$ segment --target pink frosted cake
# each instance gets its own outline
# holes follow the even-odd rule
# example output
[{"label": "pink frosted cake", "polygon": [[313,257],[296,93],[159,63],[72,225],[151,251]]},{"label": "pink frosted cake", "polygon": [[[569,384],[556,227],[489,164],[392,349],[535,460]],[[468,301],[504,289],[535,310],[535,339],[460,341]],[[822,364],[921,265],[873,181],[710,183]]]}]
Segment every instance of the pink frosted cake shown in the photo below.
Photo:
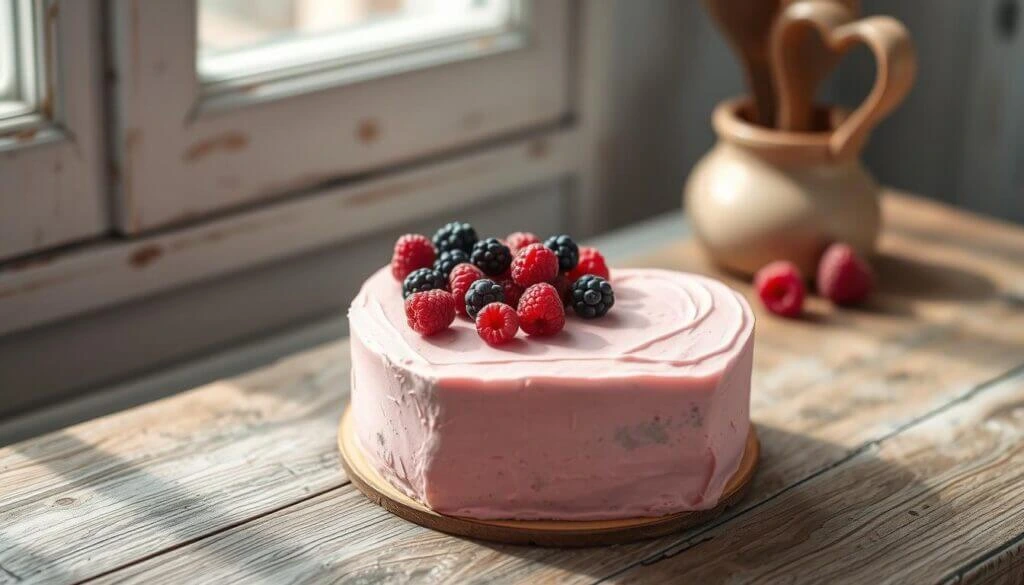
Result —
[{"label": "pink frosted cake", "polygon": [[392,485],[439,513],[483,519],[548,519],[589,520],[654,516],[714,507],[741,460],[748,433],[754,318],[744,298],[719,282],[701,276],[661,270],[615,270],[615,309],[599,320],[569,318],[562,332],[542,340],[519,338],[497,348],[482,343],[469,319],[457,319],[451,328],[425,338],[406,327],[402,296],[386,267],[369,278],[350,308],[352,367],[351,405],[357,437],[367,459]]}]

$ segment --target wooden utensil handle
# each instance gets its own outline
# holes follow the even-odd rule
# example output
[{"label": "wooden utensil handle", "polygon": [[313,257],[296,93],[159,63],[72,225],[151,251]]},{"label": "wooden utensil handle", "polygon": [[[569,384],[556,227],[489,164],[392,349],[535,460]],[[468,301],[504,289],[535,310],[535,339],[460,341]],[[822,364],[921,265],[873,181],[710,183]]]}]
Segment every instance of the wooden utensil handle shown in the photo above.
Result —
[{"label": "wooden utensil handle", "polygon": [[853,156],[859,153],[875,125],[898,105],[911,89],[916,73],[916,55],[909,33],[899,21],[887,16],[876,16],[855,20],[851,10],[843,4],[827,0],[806,0],[789,5],[777,19],[772,35],[773,68],[779,100],[779,119],[781,127],[801,131],[811,130],[809,117],[813,109],[813,87],[809,87],[812,81],[800,69],[799,36],[812,32],[820,35],[827,49],[840,56],[856,43],[865,44],[876,58],[877,70],[874,86],[865,100],[831,135],[830,150],[835,159]]}]

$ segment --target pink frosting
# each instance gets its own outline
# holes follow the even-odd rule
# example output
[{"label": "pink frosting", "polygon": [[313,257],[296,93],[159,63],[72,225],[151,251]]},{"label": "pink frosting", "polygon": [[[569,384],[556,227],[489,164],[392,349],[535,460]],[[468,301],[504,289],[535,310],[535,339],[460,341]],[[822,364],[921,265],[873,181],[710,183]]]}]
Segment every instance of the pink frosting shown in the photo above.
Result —
[{"label": "pink frosting", "polygon": [[506,346],[490,347],[477,336],[471,321],[458,319],[450,330],[425,339],[406,326],[400,287],[385,268],[368,279],[349,310],[352,344],[352,404],[359,441],[371,463],[396,487],[440,513],[486,519],[504,518],[589,520],[658,515],[713,507],[740,462],[749,428],[749,395],[753,345],[753,315],[744,298],[721,283],[703,276],[660,270],[614,270],[615,306],[604,318],[587,321],[569,315],[563,332],[545,339],[520,337]]}]

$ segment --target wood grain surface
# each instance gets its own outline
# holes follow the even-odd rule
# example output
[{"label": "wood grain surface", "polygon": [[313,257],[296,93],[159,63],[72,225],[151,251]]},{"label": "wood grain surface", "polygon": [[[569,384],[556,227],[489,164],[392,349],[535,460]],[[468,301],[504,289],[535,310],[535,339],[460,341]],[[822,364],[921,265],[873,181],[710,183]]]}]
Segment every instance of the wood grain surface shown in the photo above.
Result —
[{"label": "wood grain surface", "polygon": [[[791,322],[758,313],[752,415],[761,436],[763,460],[747,497],[717,521],[688,531],[636,544],[569,550],[491,544],[448,536],[407,522],[368,502],[339,472],[334,433],[347,391],[347,346],[334,344],[253,373],[0,450],[0,581],[189,583],[266,582],[560,582],[702,580],[769,581],[1014,582],[1024,576],[1024,230],[907,197],[890,195],[884,202],[885,230],[877,260],[881,290],[865,308],[839,309],[812,298],[806,319]],[[670,242],[631,263],[713,273],[753,299],[749,286],[709,267],[692,242]]]}]

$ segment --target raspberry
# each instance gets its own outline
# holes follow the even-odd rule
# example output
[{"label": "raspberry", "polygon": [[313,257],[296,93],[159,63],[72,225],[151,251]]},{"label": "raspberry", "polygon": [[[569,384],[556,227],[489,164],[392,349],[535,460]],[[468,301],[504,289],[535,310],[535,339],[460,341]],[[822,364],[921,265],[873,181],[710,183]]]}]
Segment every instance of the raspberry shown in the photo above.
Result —
[{"label": "raspberry", "polygon": [[490,345],[499,345],[510,341],[514,338],[519,327],[518,316],[513,308],[503,303],[489,303],[478,314],[475,321],[477,333]]},{"label": "raspberry", "polygon": [[502,286],[504,293],[505,300],[504,302],[511,307],[516,308],[524,290],[524,288],[514,282],[509,275],[496,280],[496,282]]},{"label": "raspberry", "polygon": [[390,266],[392,274],[396,280],[402,281],[413,271],[420,268],[429,268],[434,262],[436,253],[434,247],[428,238],[419,234],[405,234],[396,241]]},{"label": "raspberry", "polygon": [[438,230],[433,237],[433,243],[439,252],[455,249],[460,249],[468,254],[478,239],[476,232],[470,224],[463,222],[450,222]]},{"label": "raspberry", "polygon": [[460,249],[454,249],[442,252],[438,255],[437,259],[433,264],[433,268],[440,273],[446,278],[448,278],[453,268],[459,264],[464,263],[469,263],[470,259],[468,254]]},{"label": "raspberry", "polygon": [[508,247],[495,238],[486,238],[488,239],[478,241],[474,245],[470,256],[472,263],[482,270],[486,275],[496,276],[501,274],[508,270],[512,260],[512,256]]},{"label": "raspberry", "polygon": [[754,283],[759,296],[767,309],[771,312],[784,317],[797,317],[801,314],[805,293],[805,289],[802,277],[794,264],[787,261],[775,261],[761,268],[755,276]]},{"label": "raspberry", "polygon": [[421,268],[415,270],[408,275],[403,282],[403,298],[407,298],[414,293],[437,289],[445,289],[447,282],[441,273],[429,268]]},{"label": "raspberry", "polygon": [[870,267],[851,246],[836,242],[828,247],[819,262],[817,274],[817,287],[819,294],[840,305],[855,304],[867,298],[873,288],[874,278]]},{"label": "raspberry", "polygon": [[474,265],[467,263],[457,265],[453,268],[449,276],[449,288],[456,301],[456,309],[459,315],[463,316],[467,316],[465,301],[465,296],[471,285],[476,281],[484,278],[483,272]]},{"label": "raspberry", "polygon": [[589,274],[599,276],[610,281],[610,271],[603,256],[596,248],[588,247],[580,247],[579,252],[579,260],[577,266],[567,273],[569,281],[574,282],[584,275]]},{"label": "raspberry", "polygon": [[519,302],[517,311],[520,325],[523,331],[532,336],[546,336],[553,335],[561,331],[565,323],[565,315],[563,303],[554,287],[546,283],[540,283],[531,286],[525,290]]},{"label": "raspberry", "polygon": [[414,330],[424,336],[433,335],[449,327],[454,320],[456,312],[455,305],[455,299],[448,291],[436,290],[414,293],[405,300],[405,309],[408,325]]},{"label": "raspberry", "polygon": [[540,243],[530,245],[520,251],[513,260],[511,266],[511,275],[514,281],[521,286],[528,287],[535,284],[554,280],[558,274],[559,265],[557,257],[554,252]]},{"label": "raspberry", "polygon": [[567,306],[572,303],[572,287],[573,281],[570,281],[565,274],[559,274],[551,283],[555,288],[563,302],[563,305]]},{"label": "raspberry", "polygon": [[579,257],[579,250],[577,245],[569,235],[562,235],[552,236],[545,241],[545,246],[555,252],[559,261],[559,271],[564,272],[573,270],[578,263]]},{"label": "raspberry", "polygon": [[591,319],[605,315],[614,304],[614,293],[610,284],[604,278],[590,274],[586,274],[575,281],[572,287],[572,307],[576,314],[585,319]]},{"label": "raspberry", "polygon": [[479,311],[487,305],[495,302],[500,303],[504,303],[504,291],[501,285],[489,279],[480,279],[473,283],[465,295],[465,308],[469,317],[475,319]]},{"label": "raspberry", "polygon": [[514,256],[521,250],[529,245],[536,243],[542,243],[538,236],[530,232],[513,232],[506,237],[505,242]]}]

